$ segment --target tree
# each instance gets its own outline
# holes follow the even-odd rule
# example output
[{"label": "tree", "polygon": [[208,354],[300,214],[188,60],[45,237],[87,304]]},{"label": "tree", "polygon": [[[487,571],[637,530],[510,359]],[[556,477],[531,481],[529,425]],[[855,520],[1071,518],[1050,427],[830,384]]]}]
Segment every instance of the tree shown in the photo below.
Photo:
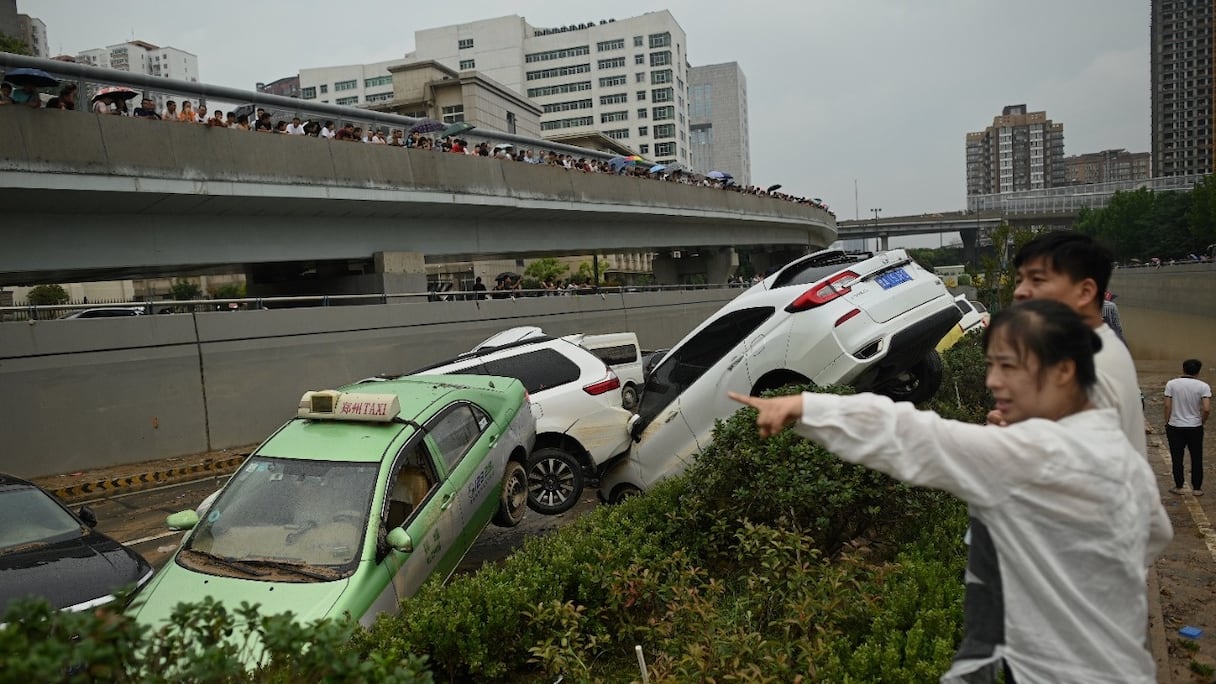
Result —
[{"label": "tree", "polygon": [[210,294],[213,299],[231,299],[244,298],[246,295],[246,288],[244,284],[232,282],[210,288]]},{"label": "tree", "polygon": [[0,52],[4,52],[21,55],[32,55],[25,42],[15,37],[10,36],[0,32]]},{"label": "tree", "polygon": [[605,259],[598,259],[598,278],[594,272],[592,262],[586,261],[580,263],[576,275],[576,279],[580,282],[586,282],[604,284],[605,274],[608,269],[612,267],[611,263]]},{"label": "tree", "polygon": [[185,280],[177,280],[172,284],[171,289],[172,297],[176,300],[191,300],[198,299],[201,294],[201,288],[196,282]]},{"label": "tree", "polygon": [[1013,266],[1014,257],[1021,248],[1042,231],[1034,229],[1014,229],[1008,223],[1003,223],[990,233],[994,254],[981,257],[981,279],[976,278],[977,296],[994,313],[1010,305],[1013,300],[1014,280],[1015,270]]},{"label": "tree", "polygon": [[61,285],[55,284],[49,285],[39,285],[33,288],[28,292],[27,297],[28,302],[32,305],[57,305],[67,303],[69,299],[68,293]]},{"label": "tree", "polygon": [[536,260],[529,264],[525,270],[524,275],[528,276],[539,282],[543,282],[547,280],[556,281],[560,280],[569,270],[569,266],[565,264],[561,264],[556,258],[550,257],[546,257]]}]

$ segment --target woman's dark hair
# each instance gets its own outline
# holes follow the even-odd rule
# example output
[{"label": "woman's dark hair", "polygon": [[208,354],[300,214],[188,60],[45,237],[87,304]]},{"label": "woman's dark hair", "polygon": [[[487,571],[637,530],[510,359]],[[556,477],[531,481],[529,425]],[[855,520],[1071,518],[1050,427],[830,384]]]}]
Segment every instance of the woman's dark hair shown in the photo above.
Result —
[{"label": "woman's dark hair", "polygon": [[1040,362],[1040,373],[1066,359],[1072,360],[1075,364],[1077,381],[1081,388],[1087,391],[1096,383],[1094,356],[1102,347],[1102,340],[1070,307],[1054,300],[1032,299],[1002,310],[993,317],[983,337],[983,349],[987,352],[991,341],[998,336],[1005,340],[1017,353],[1023,362],[1028,354],[1035,356]]}]

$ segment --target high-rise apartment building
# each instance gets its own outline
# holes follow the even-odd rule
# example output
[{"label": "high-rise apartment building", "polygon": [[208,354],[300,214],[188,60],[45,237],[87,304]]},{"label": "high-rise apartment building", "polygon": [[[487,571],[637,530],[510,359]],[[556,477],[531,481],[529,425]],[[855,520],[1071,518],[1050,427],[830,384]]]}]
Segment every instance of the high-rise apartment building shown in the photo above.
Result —
[{"label": "high-rise apartment building", "polygon": [[351,106],[361,106],[372,104],[390,102],[394,99],[393,78],[389,71],[389,67],[405,64],[408,60],[402,58],[363,65],[350,65],[302,69],[299,73],[300,97],[307,100],[316,100],[323,103]]},{"label": "high-rise apartment building", "polygon": [[1151,0],[1151,60],[1152,137],[1151,146],[1153,177],[1212,173],[1216,156],[1212,146],[1216,144],[1213,78],[1216,62],[1213,32],[1216,28],[1216,3],[1212,0]]},{"label": "high-rise apartment building", "polygon": [[966,179],[968,195],[988,194],[1065,186],[1064,147],[1063,123],[1053,123],[1044,112],[1027,112],[1026,104],[1005,106],[1001,115],[994,118],[993,123],[983,131],[966,133]]},{"label": "high-rise apartment building", "polygon": [[1146,152],[1131,153],[1124,148],[1064,157],[1066,183],[1070,185],[1100,183],[1116,181],[1148,180],[1151,176],[1150,154]]},{"label": "high-rise apartment building", "polygon": [[[128,42],[80,52],[77,56],[77,62],[99,67],[144,74],[163,78],[195,82],[199,80],[198,60],[196,55],[173,47],[161,47],[138,39]],[[153,98],[159,110],[163,109],[165,100],[175,97],[164,93],[149,92],[148,96]]]},{"label": "high-rise apartment building", "polygon": [[750,150],[746,78],[737,62],[692,67],[689,71],[689,167],[705,172],[716,170],[730,173],[736,182],[745,186],[751,184],[750,169]]},{"label": "high-rise apartment building", "polygon": [[49,54],[46,26],[42,20],[25,14],[17,14],[17,33],[16,37],[24,42],[32,56],[47,58]]}]

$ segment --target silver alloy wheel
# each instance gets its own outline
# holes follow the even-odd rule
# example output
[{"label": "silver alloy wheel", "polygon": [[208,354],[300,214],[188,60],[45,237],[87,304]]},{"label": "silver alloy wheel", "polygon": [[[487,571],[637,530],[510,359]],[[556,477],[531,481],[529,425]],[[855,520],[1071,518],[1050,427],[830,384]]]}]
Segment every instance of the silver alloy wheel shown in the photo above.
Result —
[{"label": "silver alloy wheel", "polygon": [[577,503],[583,489],[583,475],[581,466],[575,457],[561,449],[549,447],[536,450],[528,459],[528,505],[536,512],[549,515],[565,512]]}]

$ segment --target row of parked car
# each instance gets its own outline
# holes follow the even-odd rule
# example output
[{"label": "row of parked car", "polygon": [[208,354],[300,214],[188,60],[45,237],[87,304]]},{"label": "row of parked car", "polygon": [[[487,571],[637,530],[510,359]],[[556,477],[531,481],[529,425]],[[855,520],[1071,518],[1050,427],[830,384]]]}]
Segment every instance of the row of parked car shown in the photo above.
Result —
[{"label": "row of parked car", "polygon": [[[431,575],[448,576],[486,524],[517,525],[528,508],[543,514],[560,514],[579,502],[586,486],[597,486],[600,499],[614,504],[680,472],[709,443],[714,423],[736,410],[726,391],[754,394],[791,384],[846,384],[913,402],[930,397],[941,382],[941,364],[934,346],[958,324],[963,314],[939,277],[915,264],[902,249],[868,256],[826,250],[798,259],[738,295],[675,345],[646,359],[634,334],[548,336],[537,327],[512,328],[453,358],[406,373],[375,376],[338,389],[306,392],[294,418],[265,440],[222,489],[196,509],[169,516],[170,527],[189,530],[175,555],[138,594],[133,609],[141,621],[161,625],[178,602],[210,595],[225,601],[260,603],[267,612],[293,611],[300,620],[348,613],[368,623],[378,612],[392,612]],[[91,525],[81,516],[80,536]]]}]

